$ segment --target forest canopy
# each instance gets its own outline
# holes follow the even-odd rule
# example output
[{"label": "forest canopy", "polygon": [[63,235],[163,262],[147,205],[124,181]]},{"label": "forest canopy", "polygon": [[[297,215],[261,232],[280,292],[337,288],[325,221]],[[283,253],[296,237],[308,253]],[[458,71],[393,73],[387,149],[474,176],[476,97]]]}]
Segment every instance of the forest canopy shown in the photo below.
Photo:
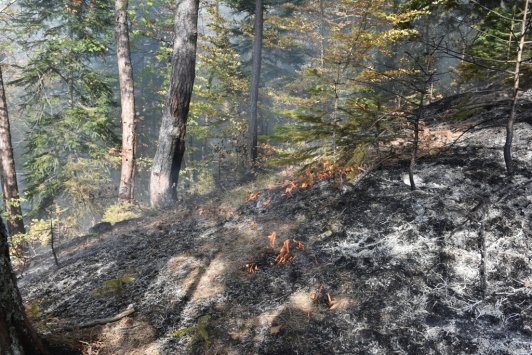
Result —
[{"label": "forest canopy", "polygon": [[[530,66],[528,1],[397,1],[321,0],[274,1],[228,0],[182,1],[117,1],[83,0],[25,1],[1,1],[0,14],[4,103],[11,123],[8,149],[2,152],[4,180],[12,181],[4,188],[4,206],[13,241],[39,239],[41,225],[52,223],[60,234],[73,235],[106,218],[118,220],[113,214],[133,216],[149,206],[172,205],[180,198],[228,190],[247,180],[287,164],[296,167],[303,183],[314,182],[319,174],[341,179],[353,178],[383,161],[401,156],[410,160],[411,179],[418,158],[426,105],[445,98],[474,91],[493,90],[509,96],[514,107],[520,94],[529,89]],[[512,127],[515,118],[514,109],[508,118],[505,159],[509,175],[514,171],[511,153]],[[400,151],[394,148],[399,141],[407,145]],[[182,36],[189,31],[193,37]]]}]

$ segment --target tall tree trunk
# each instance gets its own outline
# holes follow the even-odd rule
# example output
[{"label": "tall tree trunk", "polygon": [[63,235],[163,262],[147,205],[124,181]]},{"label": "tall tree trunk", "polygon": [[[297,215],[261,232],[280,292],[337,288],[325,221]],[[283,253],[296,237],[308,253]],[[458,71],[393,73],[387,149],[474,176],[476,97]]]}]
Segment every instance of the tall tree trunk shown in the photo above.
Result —
[{"label": "tall tree trunk", "polygon": [[325,6],[324,1],[326,0],[319,0],[320,20],[320,30],[319,28],[321,40],[320,43],[320,57],[321,67],[324,68],[325,64],[325,53],[327,46],[326,25],[325,10]]},{"label": "tall tree trunk", "polygon": [[16,279],[13,273],[9,255],[8,246],[7,235],[2,221],[0,219],[0,354],[29,354],[44,354],[45,351],[39,339],[30,324],[25,314],[24,308],[21,297],[16,284]]},{"label": "tall tree trunk", "polygon": [[520,33],[520,39],[517,54],[515,71],[514,76],[514,81],[513,96],[510,116],[508,118],[506,130],[507,131],[506,140],[504,148],[504,157],[506,168],[508,175],[512,175],[514,171],[514,165],[512,159],[511,152],[513,137],[513,127],[515,120],[520,81],[520,68],[525,42],[525,36],[527,32],[528,19],[529,0],[525,1],[523,18]]},{"label": "tall tree trunk", "polygon": [[0,68],[0,156],[2,183],[2,188],[4,199],[4,207],[8,217],[7,222],[8,228],[10,235],[25,233],[25,229],[23,221],[18,188],[15,165],[13,154],[12,144],[8,111],[4,86],[1,67]]},{"label": "tall tree trunk", "polygon": [[135,128],[135,109],[134,86],[132,66],[131,61],[129,40],[128,17],[127,13],[128,7],[128,0],[116,0],[115,6],[116,12],[116,34],[117,52],[118,74],[120,86],[121,102],[122,142],[122,159],[121,174],[118,200],[123,203],[131,202],[133,200],[134,188],[135,158],[135,145],[136,141]]},{"label": "tall tree trunk", "polygon": [[253,50],[252,79],[250,90],[249,117],[248,128],[248,135],[249,155],[252,165],[255,165],[257,157],[257,124],[258,102],[259,89],[261,66],[262,51],[263,31],[263,4],[262,0],[256,0],[254,37]]},{"label": "tall tree trunk", "polygon": [[175,25],[175,35],[172,59],[172,71],[169,91],[162,119],[158,144],[151,172],[150,187],[150,199],[152,207],[160,208],[169,206],[177,202],[177,186],[181,165],[185,150],[185,142],[186,126],[195,76],[195,69],[197,38],[197,25],[199,5],[199,0],[178,0],[176,4]]}]

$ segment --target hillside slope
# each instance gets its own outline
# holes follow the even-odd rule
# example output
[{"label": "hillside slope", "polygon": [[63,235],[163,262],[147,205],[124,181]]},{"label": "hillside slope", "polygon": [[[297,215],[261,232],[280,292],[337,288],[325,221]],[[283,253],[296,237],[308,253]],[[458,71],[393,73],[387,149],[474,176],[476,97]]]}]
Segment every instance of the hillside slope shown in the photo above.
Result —
[{"label": "hillside slope", "polygon": [[[382,166],[357,182],[348,182],[339,187],[332,181],[323,181],[311,187],[287,192],[282,186],[262,191],[235,210],[218,201],[200,206],[185,206],[136,221],[98,236],[88,237],[62,246],[59,256],[63,267],[56,269],[46,255],[19,280],[23,297],[34,311],[34,319],[41,331],[64,335],[86,341],[76,345],[100,354],[327,354],[382,354],[391,353],[430,354],[532,354],[532,125],[532,106],[526,101],[521,107],[514,152],[518,168],[514,178],[506,178],[502,156],[506,106],[491,107],[445,129],[464,129],[485,121],[464,133],[457,143],[437,154],[420,159],[417,169],[418,191],[411,192],[404,180],[407,164],[395,163]],[[133,304],[136,312],[116,322],[72,331],[71,326],[117,314]],[[432,113],[444,118],[450,111],[434,105]],[[285,239],[291,250],[278,258]],[[269,236],[274,232],[279,236],[271,249]],[[431,130],[443,129],[433,120]]]}]

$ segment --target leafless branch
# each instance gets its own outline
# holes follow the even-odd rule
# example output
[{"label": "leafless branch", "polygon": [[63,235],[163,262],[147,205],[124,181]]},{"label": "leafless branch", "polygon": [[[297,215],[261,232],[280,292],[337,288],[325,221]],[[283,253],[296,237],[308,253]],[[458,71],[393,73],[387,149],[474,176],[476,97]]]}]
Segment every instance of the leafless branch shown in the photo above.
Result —
[{"label": "leafless branch", "polygon": [[1,9],[0,10],[0,14],[4,12],[10,7],[18,1],[19,0],[12,0]]}]

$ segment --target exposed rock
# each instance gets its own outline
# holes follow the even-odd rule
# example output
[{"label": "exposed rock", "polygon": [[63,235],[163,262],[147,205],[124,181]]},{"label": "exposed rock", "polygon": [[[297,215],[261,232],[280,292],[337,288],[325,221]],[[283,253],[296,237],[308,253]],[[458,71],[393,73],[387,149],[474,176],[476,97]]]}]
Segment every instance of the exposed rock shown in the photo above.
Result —
[{"label": "exposed rock", "polygon": [[112,230],[113,229],[113,225],[109,222],[101,222],[96,224],[89,229],[89,233],[92,234],[98,234],[107,232]]}]

